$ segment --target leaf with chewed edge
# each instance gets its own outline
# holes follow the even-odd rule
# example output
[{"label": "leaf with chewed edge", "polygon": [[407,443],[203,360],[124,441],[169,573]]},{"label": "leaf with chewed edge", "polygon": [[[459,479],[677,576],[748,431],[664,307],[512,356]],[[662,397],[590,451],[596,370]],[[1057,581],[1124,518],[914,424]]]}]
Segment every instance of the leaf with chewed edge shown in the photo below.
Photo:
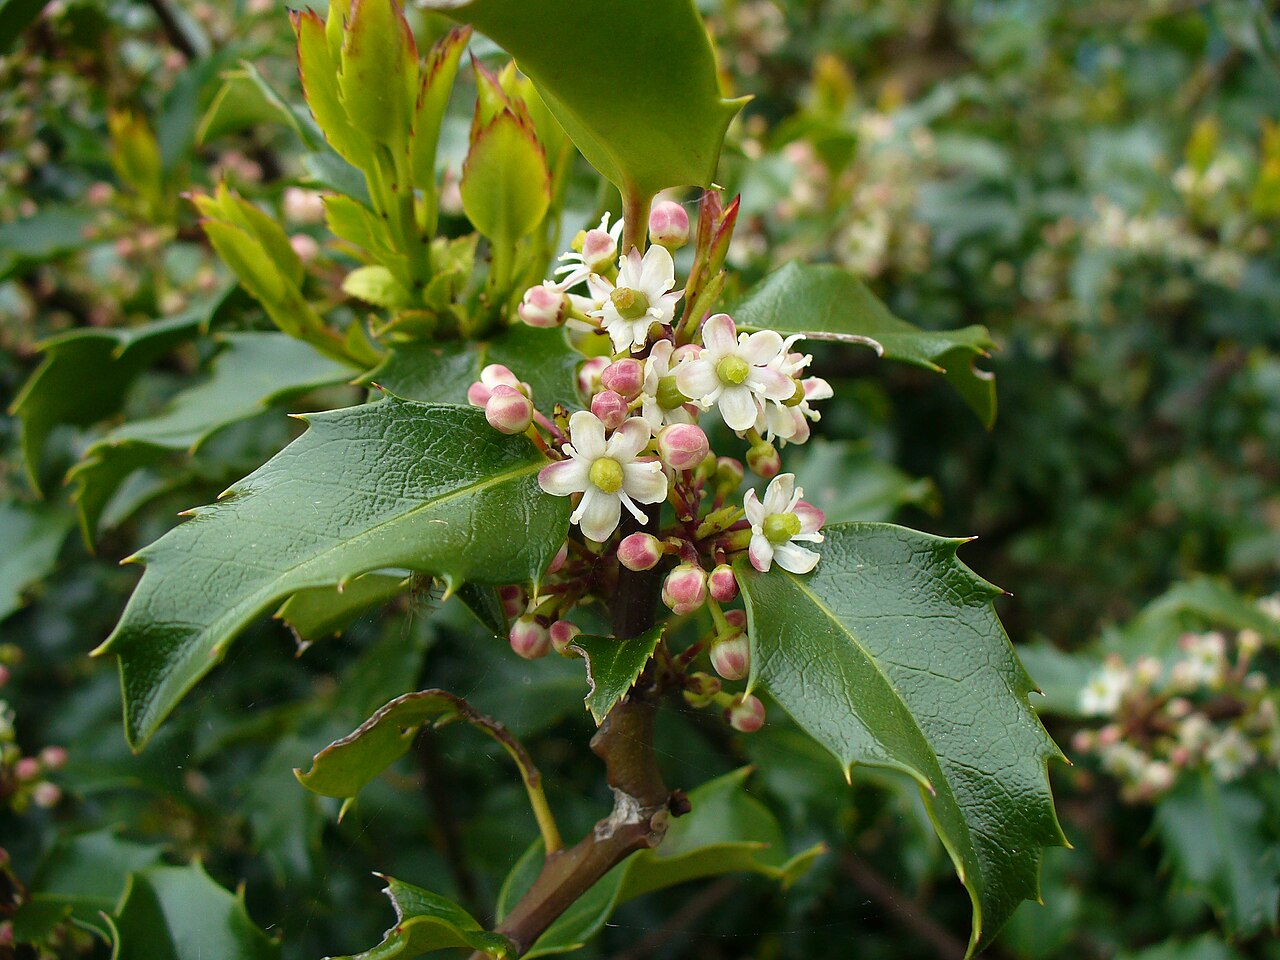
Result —
[{"label": "leaf with chewed edge", "polygon": [[587,677],[592,689],[584,700],[597,724],[602,723],[609,710],[630,690],[651,658],[662,636],[664,626],[658,625],[638,637],[628,640],[606,637],[580,635],[573,640],[572,647],[580,651],[586,660]]},{"label": "leaf with chewed edge", "polygon": [[384,891],[391,900],[397,916],[396,925],[386,931],[381,944],[359,954],[332,958],[332,960],[405,960],[438,950],[459,948],[483,952],[492,957],[503,958],[516,955],[514,947],[506,937],[484,930],[474,918],[455,903],[434,893],[381,874],[375,874],[388,883]]}]

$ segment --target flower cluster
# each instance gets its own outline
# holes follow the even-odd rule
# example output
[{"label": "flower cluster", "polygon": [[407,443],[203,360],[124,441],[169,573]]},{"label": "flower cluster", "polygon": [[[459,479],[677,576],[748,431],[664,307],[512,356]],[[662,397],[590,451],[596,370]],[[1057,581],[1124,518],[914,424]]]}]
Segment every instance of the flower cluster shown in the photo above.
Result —
[{"label": "flower cluster", "polygon": [[[0,699],[0,809],[7,808],[19,814],[31,805],[46,809],[56,807],[62,799],[62,789],[46,777],[61,768],[66,764],[67,752],[62,746],[47,746],[35,755],[24,755],[17,742],[14,711],[7,701]],[[6,645],[0,648],[0,689],[10,680],[10,663],[19,658],[16,648]]]},{"label": "flower cluster", "polygon": [[1178,657],[1167,660],[1145,655],[1130,663],[1113,654],[1091,677],[1078,696],[1080,713],[1108,721],[1100,728],[1079,730],[1072,743],[1077,752],[1097,756],[1103,769],[1120,779],[1124,797],[1132,802],[1153,800],[1173,787],[1183,771],[1205,768],[1220,782],[1237,780],[1255,767],[1280,763],[1280,724],[1275,693],[1266,675],[1254,665],[1264,641],[1258,632],[1245,629],[1231,636],[1217,631],[1182,635]]},{"label": "flower cluster", "polygon": [[[732,563],[739,555],[762,573],[775,565],[796,575],[811,572],[820,557],[810,546],[822,542],[823,512],[805,501],[793,475],[782,473],[779,446],[806,441],[819,414],[814,404],[833,395],[828,382],[805,374],[812,357],[796,349],[801,338],[766,330],[739,330],[731,315],[710,311],[723,282],[722,270],[737,211],[708,193],[701,204],[693,266],[684,285],[678,285],[672,252],[690,241],[689,216],[680,204],[663,200],[650,211],[648,250],[619,249],[626,225],[605,217],[596,228],[580,233],[556,270],[557,277],[526,290],[517,313],[523,322],[536,327],[565,327],[584,353],[609,350],[584,362],[579,378],[586,410],[539,412],[528,385],[506,366],[488,366],[468,394],[499,432],[527,435],[549,457],[538,483],[547,494],[574,498],[571,520],[582,536],[570,538],[534,595],[515,585],[500,594],[513,620],[510,643],[519,655],[534,659],[553,650],[570,656],[579,628],[565,617],[574,607],[608,599],[623,571],[663,571],[661,599],[678,618],[706,610],[712,629],[701,641],[665,662],[696,706],[720,706],[735,729],[751,731],[763,724],[764,708],[755,697],[723,692],[720,680],[745,680],[751,668],[744,610],[727,608],[739,595]],[[714,451],[700,421],[712,415],[746,444],[745,462]],[[752,490],[737,500],[747,470],[770,482],[762,497]],[[704,653],[717,674],[689,672]],[[669,504],[672,520],[663,526],[663,504]]]}]

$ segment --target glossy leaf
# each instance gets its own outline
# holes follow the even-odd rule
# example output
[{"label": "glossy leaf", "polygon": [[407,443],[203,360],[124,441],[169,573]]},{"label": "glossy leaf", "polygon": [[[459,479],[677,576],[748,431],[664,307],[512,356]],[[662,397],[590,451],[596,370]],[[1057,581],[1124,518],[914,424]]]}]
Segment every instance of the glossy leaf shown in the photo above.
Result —
[{"label": "glossy leaf", "polygon": [[730,310],[740,330],[773,329],[785,335],[799,333],[813,339],[858,344],[874,349],[879,355],[945,374],[949,382],[988,427],[994,422],[996,410],[994,375],[974,368],[974,359],[987,356],[995,345],[985,327],[975,325],[952,331],[927,331],[899,319],[855,276],[839,266],[802,264],[793,260],[772,273],[748,291]]},{"label": "glossy leaf", "polygon": [[368,573],[354,579],[339,588],[331,586],[313,588],[295,593],[275,612],[275,617],[288,624],[302,645],[339,633],[363,612],[388,601],[406,590],[411,575],[405,571],[397,574]]},{"label": "glossy leaf", "polygon": [[1023,899],[1037,899],[1040,848],[1064,843],[1047,782],[1046,760],[1061,756],[1032,711],[1026,697],[1035,686],[1020,665],[992,605],[1002,591],[977,577],[955,557],[962,540],[938,538],[885,523],[848,523],[826,527],[820,562],[811,574],[798,577],[777,567],[760,574],[743,560],[735,566],[746,604],[752,648],[751,686],[761,686],[847,769],[858,762],[896,770],[916,779],[937,831],[973,901],[972,948],[987,943]]},{"label": "glossy leaf", "polygon": [[389,143],[393,149],[407,147],[411,121],[411,113],[418,86],[417,52],[412,32],[396,0],[352,0],[345,22],[338,87],[341,103],[352,125],[376,143]]},{"label": "glossy leaf", "polygon": [[233,957],[237,960],[274,960],[280,956],[279,946],[248,918],[242,894],[234,895],[216,883],[198,863],[183,867],[154,867],[131,876],[118,912],[109,919],[113,944],[112,960],[207,960],[211,957]]},{"label": "glossy leaf", "polygon": [[[722,99],[712,47],[692,0],[655,0],[642,4],[621,0],[527,0],[518,4],[497,0],[429,0],[428,7],[475,26],[508,51],[533,81],[546,104],[590,163],[625,193],[648,197],[665,187],[712,183],[725,130],[743,102]],[[579,51],[582,55],[566,56],[564,51]]]},{"label": "glossy leaf", "polygon": [[505,109],[490,122],[474,132],[471,147],[463,167],[460,190],[464,212],[480,233],[499,247],[510,248],[536,228],[547,211],[551,196],[550,177],[542,147],[538,142],[530,122]]},{"label": "glossy leaf", "polygon": [[24,593],[52,571],[73,520],[66,510],[44,505],[25,505],[15,502],[0,502],[0,544],[5,545],[0,555],[0,621],[22,607]]},{"label": "glossy leaf", "polygon": [[436,187],[435,166],[441,127],[461,56],[470,38],[470,29],[453,29],[437,42],[430,52],[421,70],[421,82],[415,105],[410,154],[410,167],[414,186],[425,191],[434,191]]},{"label": "glossy leaf", "polygon": [[[338,83],[338,55],[331,50],[324,21],[311,10],[292,11],[290,15],[296,37],[299,74],[307,103],[318,126],[326,139],[340,157],[351,164],[359,165],[369,157],[370,145],[366,137],[352,125],[341,102]],[[337,25],[342,21],[341,11],[335,3],[330,17]]]},{"label": "glossy leaf", "polygon": [[220,503],[190,511],[193,517],[133,557],[148,566],[116,629],[99,650],[120,657],[128,738],[141,747],[180,699],[225,653],[229,644],[245,626],[300,590],[339,584],[376,569],[404,568],[441,577],[448,583],[509,583],[538,578],[567,535],[567,501],[542,494],[535,479],[545,460],[525,438],[503,436],[492,429],[479,409],[440,404],[421,404],[390,397],[371,404],[304,417],[311,429],[269,462],[230,488]]},{"label": "glossy leaf", "polygon": [[572,646],[582,653],[586,661],[587,675],[590,691],[585,701],[598,726],[608,712],[631,688],[651,658],[664,632],[660,624],[632,640],[621,640],[611,637],[581,635],[574,640]]},{"label": "glossy leaf", "polygon": [[405,960],[438,950],[462,948],[487,953],[490,957],[501,958],[515,955],[513,945],[502,935],[485,931],[476,920],[456,904],[438,895],[412,885],[379,874],[388,884],[384,891],[391,900],[396,913],[397,923],[385,933],[383,943],[363,953],[332,960]]}]

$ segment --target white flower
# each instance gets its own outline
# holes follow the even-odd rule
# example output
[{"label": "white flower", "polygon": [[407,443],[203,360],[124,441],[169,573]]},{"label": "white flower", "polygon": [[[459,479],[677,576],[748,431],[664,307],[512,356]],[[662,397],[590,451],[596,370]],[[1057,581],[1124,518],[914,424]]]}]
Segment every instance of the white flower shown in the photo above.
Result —
[{"label": "white flower", "polygon": [[1235,727],[1227,731],[1205,751],[1205,758],[1209,763],[1215,778],[1223,782],[1230,782],[1238,778],[1258,760],[1258,751]]},{"label": "white flower", "polygon": [[795,541],[819,543],[825,539],[818,531],[826,519],[821,510],[802,500],[803,489],[795,487],[795,475],[788,473],[773,478],[766,491],[763,503],[759,501],[754,490],[749,490],[744,497],[744,507],[752,532],[748,553],[751,564],[762,573],[768,571],[775,559],[783,569],[796,574],[810,573],[819,560],[819,553],[796,545]]},{"label": "white flower", "polygon": [[764,330],[755,333],[738,335],[733,320],[726,314],[717,314],[706,321],[702,329],[704,348],[697,358],[681,364],[676,372],[677,384],[681,392],[696,401],[706,410],[716,403],[727,426],[738,433],[754,427],[765,400],[783,401],[792,397],[796,389],[794,381],[773,365],[783,347],[782,337],[774,331]]},{"label": "white flower", "polygon": [[1091,675],[1087,683],[1080,691],[1078,704],[1081,713],[1087,716],[1107,716],[1115,713],[1124,695],[1130,689],[1132,676],[1121,660],[1109,658],[1102,668]]},{"label": "white flower", "polygon": [[644,364],[644,378],[642,388],[642,415],[655,433],[665,425],[676,423],[693,423],[696,419],[686,403],[678,403],[671,408],[663,407],[660,397],[669,392],[670,387],[675,386],[674,381],[668,379],[666,388],[662,387],[664,379],[672,377],[676,369],[684,358],[675,356],[676,353],[689,351],[690,347],[682,347],[678,352],[670,340],[659,340],[652,348]]},{"label": "white flower", "polygon": [[617,255],[619,239],[625,223],[621,218],[613,227],[609,227],[610,214],[606,211],[597,227],[580,234],[580,249],[567,251],[557,259],[566,265],[557,268],[555,274],[563,278],[559,281],[563,288],[568,289],[587,279],[589,275],[610,268]]},{"label": "white flower", "polygon": [[594,272],[587,280],[592,296],[602,305],[590,315],[601,318],[603,327],[610,335],[615,351],[638,350],[647,342],[649,326],[655,322],[668,326],[673,320],[675,306],[683,294],[683,289],[672,291],[675,281],[675,267],[671,255],[664,247],[654,245],[643,256],[633,247],[621,261],[616,284]]},{"label": "white flower", "polygon": [[623,504],[641,523],[648,519],[635,503],[651,504],[663,502],[667,495],[667,479],[658,461],[637,461],[636,457],[650,441],[651,433],[648,422],[637,417],[626,420],[606,441],[603,423],[589,411],[578,411],[569,419],[570,442],[563,449],[571,458],[548,465],[539,472],[538,483],[544,491],[557,497],[581,493],[582,498],[569,520],[578,524],[586,537],[597,542],[605,542],[618,526]]}]

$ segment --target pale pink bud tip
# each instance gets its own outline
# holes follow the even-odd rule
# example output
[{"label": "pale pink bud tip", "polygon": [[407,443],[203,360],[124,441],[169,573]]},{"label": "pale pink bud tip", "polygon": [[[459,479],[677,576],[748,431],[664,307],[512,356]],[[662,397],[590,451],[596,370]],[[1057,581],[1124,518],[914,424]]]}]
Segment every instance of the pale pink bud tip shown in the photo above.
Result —
[{"label": "pale pink bud tip", "polygon": [[603,372],[609,365],[609,359],[605,357],[593,357],[584,362],[579,372],[579,386],[583,394],[590,396],[596,392]]},{"label": "pale pink bud tip", "polygon": [[730,724],[734,729],[744,733],[754,733],[763,727],[765,718],[765,708],[761,701],[753,695],[744,695],[735,702],[726,712],[726,716]]},{"label": "pale pink bud tip", "polygon": [[617,252],[617,243],[607,230],[597,229],[588,230],[583,239],[582,259],[585,264],[593,270],[600,270],[610,266]]},{"label": "pale pink bud tip", "polygon": [[534,410],[531,400],[513,387],[500,385],[493,388],[489,399],[485,406],[485,416],[491,426],[503,433],[512,435],[522,433],[530,426]]},{"label": "pale pink bud tip", "polygon": [[768,442],[753,445],[747,453],[747,466],[757,475],[764,479],[771,479],[777,475],[781,468],[781,458],[776,448]]},{"label": "pale pink bud tip", "polygon": [[745,630],[747,622],[746,614],[744,610],[736,609],[725,612],[726,621],[732,626],[740,630]]},{"label": "pale pink bud tip", "polygon": [[524,659],[533,660],[544,656],[551,650],[551,641],[549,629],[532,616],[523,616],[516,621],[511,628],[509,636],[510,645],[515,653]]},{"label": "pale pink bud tip", "polygon": [[549,628],[550,642],[555,651],[562,655],[567,655],[567,648],[581,632],[580,628],[568,620],[557,620]]},{"label": "pale pink bud tip", "polygon": [[467,394],[468,402],[473,406],[484,408],[486,406],[491,396],[491,388],[480,382],[474,382],[468,388]]},{"label": "pale pink bud tip", "polygon": [[607,365],[600,377],[602,385],[628,400],[634,399],[641,391],[644,381],[644,366],[639,360],[632,358],[625,358]]},{"label": "pale pink bud tip", "polygon": [[508,619],[517,617],[524,611],[526,606],[525,593],[523,588],[517,585],[506,585],[498,588],[498,596]]},{"label": "pale pink bud tip", "polygon": [[611,390],[605,390],[592,397],[590,410],[603,424],[607,430],[613,430],[619,427],[628,417],[629,413],[627,400],[615,391]]},{"label": "pale pink bud tip", "polygon": [[662,201],[655,205],[650,213],[649,229],[652,242],[671,249],[677,249],[688,243],[690,228],[688,213],[681,205],[672,201]]},{"label": "pale pink bud tip", "polygon": [[62,797],[62,791],[58,786],[48,781],[44,781],[36,785],[32,793],[32,800],[36,806],[45,809],[51,809],[59,803]]},{"label": "pale pink bud tip", "polygon": [[682,563],[667,575],[662,588],[662,600],[677,616],[693,612],[702,606],[706,601],[707,574],[701,567],[688,563]]},{"label": "pale pink bud tip", "polygon": [[724,603],[730,602],[737,596],[738,588],[732,568],[726,564],[720,564],[714,568],[709,576],[708,586],[710,594],[717,602]]},{"label": "pale pink bud tip", "polygon": [[0,687],[6,686],[11,676],[11,672],[7,666],[0,664]]},{"label": "pale pink bud tip", "polygon": [[66,764],[68,757],[66,749],[60,746],[50,746],[43,749],[39,756],[40,761],[46,769],[53,770],[61,769]]},{"label": "pale pink bud tip", "polygon": [[563,323],[567,312],[568,298],[562,290],[545,284],[540,284],[527,290],[517,311],[521,320],[529,326],[541,328],[551,328],[559,326]]},{"label": "pale pink bud tip", "polygon": [[701,428],[693,424],[670,424],[659,432],[657,440],[659,456],[665,464],[675,470],[693,470],[707,457],[709,451],[708,439]]},{"label": "pale pink bud tip", "polygon": [[39,760],[33,757],[23,757],[18,760],[14,766],[14,772],[15,776],[18,781],[30,781],[35,779],[41,773],[41,766]]},{"label": "pale pink bud tip", "polygon": [[748,676],[750,667],[750,654],[748,638],[740,634],[733,637],[719,641],[712,646],[710,653],[710,660],[717,673],[726,680],[741,680]]},{"label": "pale pink bud tip", "polygon": [[661,542],[651,534],[638,532],[625,537],[618,545],[618,561],[627,569],[637,572],[650,570],[660,561],[663,554]]}]

